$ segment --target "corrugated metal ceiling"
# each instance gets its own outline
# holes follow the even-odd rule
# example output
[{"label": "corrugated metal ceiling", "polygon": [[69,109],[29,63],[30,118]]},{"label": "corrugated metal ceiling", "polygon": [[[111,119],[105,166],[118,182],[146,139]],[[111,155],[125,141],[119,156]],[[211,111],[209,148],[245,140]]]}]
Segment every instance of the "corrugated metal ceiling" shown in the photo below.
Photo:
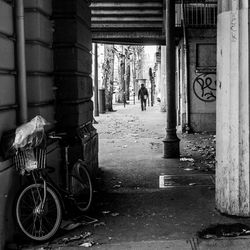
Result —
[{"label": "corrugated metal ceiling", "polygon": [[91,0],[92,24],[92,34],[94,42],[124,43],[137,43],[162,44],[164,43],[163,26],[163,0],[113,0]]}]

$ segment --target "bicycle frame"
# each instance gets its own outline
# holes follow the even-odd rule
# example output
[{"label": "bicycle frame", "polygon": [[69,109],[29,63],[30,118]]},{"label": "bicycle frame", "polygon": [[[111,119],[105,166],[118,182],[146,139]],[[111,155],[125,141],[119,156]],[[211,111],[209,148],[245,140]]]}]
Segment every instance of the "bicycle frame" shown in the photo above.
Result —
[{"label": "bicycle frame", "polygon": [[[75,207],[75,195],[72,191],[70,187],[71,187],[71,176],[74,176],[74,180],[76,179],[75,174],[71,175],[73,174],[70,172],[75,170],[70,170],[70,165],[68,155],[69,145],[66,143],[62,143],[63,145],[63,151],[62,160],[63,158],[62,164],[64,168],[65,173],[64,177],[63,186],[59,186],[59,184],[54,182],[54,180],[50,177],[48,169],[52,167],[46,166],[43,168],[38,168],[31,171],[30,173],[35,184],[40,183],[42,183],[43,191],[43,196],[41,193],[41,186],[40,189],[37,186],[37,190],[41,203],[37,208],[39,213],[44,207],[45,202],[46,204],[47,192],[47,186],[48,186],[54,190],[58,196],[61,203],[63,205],[64,211],[68,211],[72,208],[70,207]],[[54,136],[50,138],[59,140],[58,139],[64,142],[62,137],[56,136]]]},{"label": "bicycle frame", "polygon": [[33,183],[37,184],[42,182],[43,184],[44,189],[43,190],[43,199],[41,198],[40,193],[37,189],[39,196],[40,200],[42,200],[42,204],[41,208],[43,208],[46,200],[47,193],[46,191],[48,186],[54,190],[59,198],[62,206],[63,207],[63,211],[67,212],[67,210],[65,204],[65,200],[67,200],[70,195],[70,192],[58,186],[52,179],[49,175],[47,170],[45,169],[38,169],[40,170],[35,170],[31,172],[32,180]]},{"label": "bicycle frame", "polygon": [[66,191],[70,192],[69,191],[69,167],[68,152],[69,146],[65,146],[67,147],[64,147],[64,158],[65,162],[66,178]]},{"label": "bicycle frame", "polygon": [[[40,213],[43,210],[46,199],[47,194],[46,189],[47,191],[47,184],[44,178],[43,181],[43,188],[44,186],[43,195],[43,200],[40,193],[38,189],[38,186],[37,188],[37,192],[39,196],[39,198],[42,202],[41,205],[40,203],[37,209],[39,210],[36,212]],[[37,184],[37,183],[34,172],[31,173],[34,183]]]},{"label": "bicycle frame", "polygon": [[69,151],[69,146],[68,141],[64,134],[47,136],[52,139],[56,139],[60,141],[63,148],[62,155],[62,163],[64,172],[63,177],[63,185],[61,185],[61,178],[58,183],[53,180],[50,175],[50,167],[46,165],[47,149],[46,136],[43,136],[41,143],[27,144],[27,147],[18,149],[13,157],[13,162],[20,174],[25,176],[24,185],[17,197],[15,204],[15,216],[20,230],[29,238],[36,241],[42,241],[47,240],[54,236],[61,224],[63,214],[68,217],[72,208],[82,212],[87,211],[91,206],[93,190],[90,176],[86,168],[77,161],[71,168],[68,155]]}]

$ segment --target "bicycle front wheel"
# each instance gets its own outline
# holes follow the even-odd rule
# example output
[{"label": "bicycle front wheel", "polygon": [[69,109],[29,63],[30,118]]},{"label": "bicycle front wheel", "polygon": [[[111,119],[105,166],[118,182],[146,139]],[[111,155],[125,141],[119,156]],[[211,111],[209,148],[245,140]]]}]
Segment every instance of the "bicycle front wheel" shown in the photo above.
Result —
[{"label": "bicycle front wheel", "polygon": [[23,189],[19,196],[17,200],[16,207],[16,217],[18,225],[23,233],[29,238],[36,241],[44,241],[49,239],[54,236],[58,229],[61,223],[62,215],[62,211],[60,201],[57,195],[54,190],[49,187],[46,188],[46,196],[44,200],[44,185],[39,183],[30,185]]},{"label": "bicycle front wheel", "polygon": [[74,201],[76,206],[79,211],[84,212],[90,209],[92,202],[93,193],[93,189],[92,185],[91,178],[86,168],[82,162],[78,162],[74,165],[72,174],[70,180],[70,190],[73,196]]}]

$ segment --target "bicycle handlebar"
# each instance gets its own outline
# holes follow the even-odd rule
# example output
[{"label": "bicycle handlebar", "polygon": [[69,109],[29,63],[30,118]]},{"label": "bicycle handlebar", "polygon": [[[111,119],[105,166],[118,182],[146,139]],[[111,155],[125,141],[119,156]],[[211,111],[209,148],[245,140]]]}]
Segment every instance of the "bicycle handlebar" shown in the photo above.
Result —
[{"label": "bicycle handlebar", "polygon": [[48,136],[48,138],[53,139],[63,140],[67,135],[68,134],[64,132],[60,133],[58,133],[52,132],[54,133],[50,133]]},{"label": "bicycle handlebar", "polygon": [[47,136],[51,139],[62,139],[62,136],[52,135]]}]

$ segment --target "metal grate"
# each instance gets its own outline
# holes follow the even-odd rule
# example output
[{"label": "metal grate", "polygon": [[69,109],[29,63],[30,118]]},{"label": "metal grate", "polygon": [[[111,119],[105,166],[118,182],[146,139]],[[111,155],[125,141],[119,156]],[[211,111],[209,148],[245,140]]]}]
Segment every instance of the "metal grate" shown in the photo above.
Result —
[{"label": "metal grate", "polygon": [[184,7],[184,15],[183,17],[182,5],[182,1],[180,0],[176,2],[176,16],[175,14],[176,22],[176,26],[181,26],[182,24],[182,20],[185,20],[185,25],[188,27],[216,27],[217,21],[217,0],[185,0],[183,1]]}]

